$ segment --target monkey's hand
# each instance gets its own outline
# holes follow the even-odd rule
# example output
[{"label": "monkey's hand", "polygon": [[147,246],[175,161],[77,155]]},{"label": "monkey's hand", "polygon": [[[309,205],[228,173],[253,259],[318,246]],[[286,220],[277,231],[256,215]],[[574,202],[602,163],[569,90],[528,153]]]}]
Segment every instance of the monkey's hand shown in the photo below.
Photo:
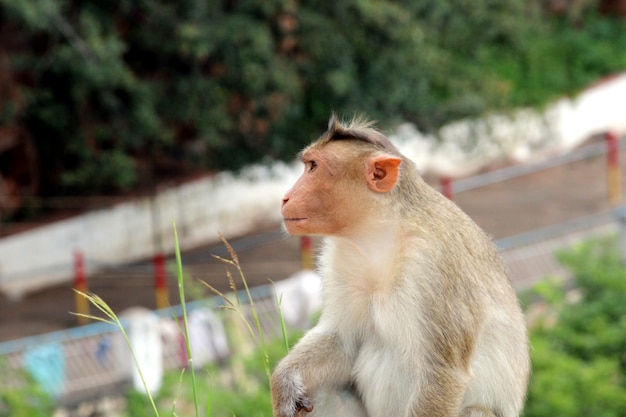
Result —
[{"label": "monkey's hand", "polygon": [[313,405],[298,374],[290,371],[290,370],[279,367],[272,376],[271,385],[273,413],[275,417],[296,417],[300,411],[311,412],[313,409]]}]

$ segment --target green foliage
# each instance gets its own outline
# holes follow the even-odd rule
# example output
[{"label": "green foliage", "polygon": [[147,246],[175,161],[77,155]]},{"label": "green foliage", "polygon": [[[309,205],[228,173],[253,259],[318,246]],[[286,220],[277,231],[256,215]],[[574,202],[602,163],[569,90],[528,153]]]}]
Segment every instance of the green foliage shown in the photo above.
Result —
[{"label": "green foliage", "polygon": [[[570,250],[558,254],[560,261],[571,269],[580,300],[568,301],[566,297],[550,297],[549,302],[552,313],[557,313],[557,319],[555,323],[548,320],[542,321],[531,330],[533,373],[528,400],[525,412],[526,417],[538,417],[558,415],[577,416],[597,416],[616,417],[626,415],[626,322],[626,272],[616,249],[615,239],[604,239],[584,243]],[[559,288],[543,283],[541,293],[554,294]]]},{"label": "green foliage", "polygon": [[621,382],[624,376],[615,358],[609,358],[599,355],[591,360],[586,361],[565,352],[553,343],[545,336],[536,336],[531,339],[533,350],[533,373],[529,396],[524,414],[527,417],[534,416],[539,417],[556,416],[593,416],[618,417],[626,414],[626,389]]},{"label": "green foliage", "polygon": [[[272,415],[271,398],[266,380],[264,382],[264,375],[258,380],[248,377],[249,386],[244,387],[218,382],[216,376],[223,375],[227,380],[229,371],[222,369],[207,369],[206,373],[200,374],[196,381],[197,389],[201,393],[200,406],[201,415],[209,415],[213,417],[260,417]],[[182,377],[176,372],[166,373],[162,390],[157,400],[161,409],[160,414],[165,415],[171,415],[170,411],[174,408],[176,415],[183,415],[192,414],[192,394],[189,389],[190,385],[189,374],[185,373]],[[127,416],[133,416],[150,415],[150,409],[143,394],[135,393],[127,394],[128,407]],[[210,414],[206,413],[210,407]]]},{"label": "green foliage", "polygon": [[537,30],[528,32],[522,40],[511,45],[488,45],[479,52],[485,66],[498,78],[503,82],[507,90],[507,104],[515,106],[535,106],[544,104],[563,95],[575,95],[582,88],[610,74],[623,71],[626,67],[626,55],[623,46],[626,42],[626,21],[597,16],[591,13],[580,28],[563,19],[554,18],[548,21],[538,21],[536,26]]},{"label": "green foliage", "polygon": [[10,379],[15,386],[14,388],[5,388],[0,391],[0,417],[48,417],[52,415],[54,411],[54,402],[52,398],[41,389],[37,383],[26,371],[22,370],[8,369],[6,363],[0,362],[0,372],[6,380]]},{"label": "green foliage", "polygon": [[54,403],[39,390],[30,386],[29,388],[9,391],[0,393],[0,417],[49,417],[54,411]]},{"label": "green foliage", "polygon": [[583,308],[567,308],[562,311],[560,321],[562,325],[555,329],[555,336],[564,341],[564,348],[576,356],[588,361],[596,356],[612,357],[622,361],[626,365],[626,310],[626,271],[622,263],[614,241],[610,240],[600,241],[584,244],[571,251],[560,254],[559,259],[574,272],[576,282],[583,293]]},{"label": "green foliage", "polygon": [[417,2],[410,0],[285,1],[184,1],[148,0],[4,1],[0,1],[0,23],[6,32],[11,76],[25,102],[23,108],[10,103],[3,107],[3,122],[27,125],[40,151],[43,194],[117,192],[148,184],[157,178],[196,169],[233,169],[267,158],[289,159],[323,127],[332,109],[342,114],[365,113],[389,127],[400,121],[416,121],[421,129],[432,131],[453,120],[514,106],[540,105],[565,93],[573,93],[595,79],[626,68],[626,22],[587,13],[576,13],[576,25],[567,19],[544,15],[534,3],[521,0],[453,0]]}]

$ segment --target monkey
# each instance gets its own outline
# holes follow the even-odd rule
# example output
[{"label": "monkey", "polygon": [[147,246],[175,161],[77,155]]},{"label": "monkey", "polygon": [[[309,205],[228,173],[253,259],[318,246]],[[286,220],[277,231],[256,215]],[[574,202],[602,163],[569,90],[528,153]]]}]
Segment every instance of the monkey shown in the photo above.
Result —
[{"label": "monkey", "polygon": [[456,205],[426,183],[413,162],[401,154],[389,139],[370,121],[359,115],[344,123],[333,113],[330,118],[327,131],[299,153],[305,171],[283,197],[281,210],[284,228],[289,235],[323,235],[318,262],[322,282],[323,302],[319,320],[276,365],[271,377],[272,408],[275,417],[313,416],[318,417],[460,416],[467,417],[515,417],[523,410],[530,373],[529,344],[524,316],[502,260],[491,238]]}]

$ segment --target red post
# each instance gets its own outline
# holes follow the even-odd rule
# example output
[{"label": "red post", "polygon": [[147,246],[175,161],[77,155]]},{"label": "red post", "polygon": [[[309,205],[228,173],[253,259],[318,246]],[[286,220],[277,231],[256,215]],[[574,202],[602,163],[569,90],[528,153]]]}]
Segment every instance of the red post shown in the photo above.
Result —
[{"label": "red post", "polygon": [[607,132],[605,135],[607,147],[607,180],[609,201],[613,205],[619,204],[621,200],[621,176],[619,160],[619,140],[617,135],[613,132]]},{"label": "red post", "polygon": [[301,252],[302,269],[307,270],[314,270],[313,260],[312,247],[313,245],[311,236],[302,236],[300,240]]},{"label": "red post", "polygon": [[165,258],[162,253],[158,253],[153,257],[154,273],[154,280],[156,304],[157,308],[160,309],[168,307],[169,303],[167,277],[165,262]]},{"label": "red post", "polygon": [[452,190],[452,181],[450,177],[446,176],[445,176],[441,178],[441,193],[447,198],[451,200],[453,199]]},{"label": "red post", "polygon": [[[87,285],[87,280],[84,265],[84,260],[83,253],[77,249],[74,253],[74,288],[82,293],[87,293],[88,290]],[[88,318],[82,315],[89,315],[89,302],[84,296],[76,292],[75,293],[75,301],[76,313],[81,314],[77,316],[77,321],[79,325],[87,324],[89,322]]]}]

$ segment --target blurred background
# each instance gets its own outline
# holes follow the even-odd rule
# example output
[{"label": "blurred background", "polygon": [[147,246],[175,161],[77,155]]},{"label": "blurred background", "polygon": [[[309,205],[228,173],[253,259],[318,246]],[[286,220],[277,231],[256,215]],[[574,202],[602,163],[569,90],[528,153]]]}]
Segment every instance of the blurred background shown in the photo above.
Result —
[{"label": "blurred background", "polygon": [[[157,313],[165,374],[161,399],[172,408],[167,371],[189,367],[176,337],[165,331],[178,301],[172,221],[177,225],[188,297],[199,314],[210,312],[227,323],[201,280],[224,292],[231,289],[225,264],[211,255],[230,256],[218,237],[221,233],[231,242],[259,305],[266,307],[268,335],[278,307],[267,282],[283,282],[289,326],[306,329],[317,304],[317,280],[300,272],[314,267],[313,255],[318,239],[287,238],[280,230],[280,198],[302,171],[293,156],[324,131],[331,111],[347,120],[357,113],[372,119],[417,164],[425,179],[462,208],[496,240],[536,335],[534,379],[526,415],[626,415],[626,274],[621,265],[626,256],[626,213],[622,204],[626,111],[626,0],[480,0],[398,1],[364,0],[327,1],[0,0],[0,368],[7,377],[0,384],[0,416],[149,415],[143,401],[126,382],[134,379],[111,358],[118,354],[112,331],[69,314],[70,310],[98,313],[75,297],[72,287],[97,293],[118,313],[138,306]],[[250,388],[234,369],[240,355],[249,354],[225,325],[230,348],[206,359],[215,374],[232,374],[221,397]],[[267,391],[260,389],[247,396],[249,401],[226,402],[213,415],[270,415]],[[215,341],[216,322],[199,315],[196,334]]]}]

